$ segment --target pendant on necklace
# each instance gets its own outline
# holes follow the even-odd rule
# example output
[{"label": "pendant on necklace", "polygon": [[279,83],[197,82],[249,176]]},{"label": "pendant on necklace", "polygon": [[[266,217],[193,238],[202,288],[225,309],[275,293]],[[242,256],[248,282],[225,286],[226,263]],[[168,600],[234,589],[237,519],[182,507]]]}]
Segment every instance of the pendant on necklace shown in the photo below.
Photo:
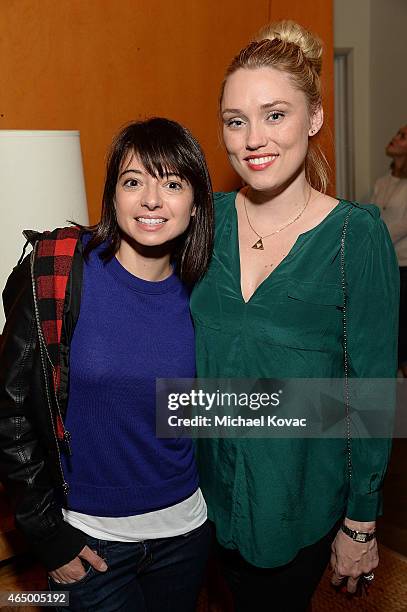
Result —
[{"label": "pendant on necklace", "polygon": [[258,238],[260,239],[252,246],[253,249],[260,250],[264,250],[263,241],[262,243],[262,238]]}]

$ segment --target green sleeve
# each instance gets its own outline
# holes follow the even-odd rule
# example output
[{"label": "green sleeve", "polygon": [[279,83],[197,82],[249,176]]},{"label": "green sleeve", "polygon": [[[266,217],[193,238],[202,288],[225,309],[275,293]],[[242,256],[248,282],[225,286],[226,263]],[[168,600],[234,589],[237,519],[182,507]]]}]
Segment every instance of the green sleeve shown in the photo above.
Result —
[{"label": "green sleeve", "polygon": [[[397,352],[399,289],[399,271],[393,246],[386,227],[377,215],[371,216],[360,210],[349,218],[349,230],[355,220],[353,231],[349,231],[349,240],[345,253],[347,300],[347,330],[349,365],[349,376],[357,378],[381,378],[394,379],[397,368]],[[381,489],[391,450],[391,441],[387,438],[365,438],[353,436],[351,440],[351,460],[352,466],[346,516],[358,521],[373,521],[381,511]],[[363,223],[359,223],[361,216]]]}]

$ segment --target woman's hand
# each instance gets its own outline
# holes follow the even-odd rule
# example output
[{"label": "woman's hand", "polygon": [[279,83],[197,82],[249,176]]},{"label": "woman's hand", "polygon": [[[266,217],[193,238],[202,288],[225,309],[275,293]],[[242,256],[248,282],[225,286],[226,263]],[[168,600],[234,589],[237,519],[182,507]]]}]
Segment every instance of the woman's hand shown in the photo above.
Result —
[{"label": "woman's hand", "polygon": [[85,545],[78,555],[78,556],[68,563],[54,570],[49,572],[49,574],[56,583],[72,583],[79,580],[85,576],[86,572],[81,560],[82,559],[86,560],[94,569],[100,572],[106,571],[108,567],[104,560],[100,557],[86,545]]},{"label": "woman's hand", "polygon": [[[330,563],[333,570],[333,575],[331,580],[332,584],[336,586],[340,585],[345,578],[347,578],[346,584],[348,593],[355,593],[357,588],[359,578],[364,574],[368,574],[377,567],[379,560],[376,537],[365,543],[358,542],[353,540],[340,529],[337,534],[331,548],[332,550]],[[345,518],[345,525],[351,529],[369,533],[375,531],[375,522],[358,522]]]}]

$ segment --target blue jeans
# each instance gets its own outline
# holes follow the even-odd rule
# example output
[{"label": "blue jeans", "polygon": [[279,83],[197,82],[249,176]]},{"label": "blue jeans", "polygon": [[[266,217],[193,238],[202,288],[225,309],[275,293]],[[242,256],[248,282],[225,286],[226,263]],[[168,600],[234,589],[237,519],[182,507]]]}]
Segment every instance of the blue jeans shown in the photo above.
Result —
[{"label": "blue jeans", "polygon": [[70,600],[69,607],[54,608],[61,611],[117,612],[194,612],[210,548],[211,534],[210,524],[206,521],[203,525],[184,535],[131,543],[101,540],[87,536],[87,545],[106,561],[109,569],[105,572],[98,572],[91,566],[87,567],[86,575],[78,581],[70,584],[58,584],[49,577],[49,588],[53,591],[69,591]]}]

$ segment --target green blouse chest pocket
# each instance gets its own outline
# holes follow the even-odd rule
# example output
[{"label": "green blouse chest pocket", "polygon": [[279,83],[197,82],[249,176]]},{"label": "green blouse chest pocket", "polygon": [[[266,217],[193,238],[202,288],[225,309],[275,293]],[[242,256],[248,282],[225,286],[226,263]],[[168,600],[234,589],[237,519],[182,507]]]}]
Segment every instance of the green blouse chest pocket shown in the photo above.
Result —
[{"label": "green blouse chest pocket", "polygon": [[343,293],[339,283],[323,283],[300,281],[290,279],[285,285],[286,288],[280,291],[280,297],[271,306],[269,320],[260,326],[263,334],[263,340],[272,344],[281,345],[300,349],[328,351],[338,349],[342,335]]}]

